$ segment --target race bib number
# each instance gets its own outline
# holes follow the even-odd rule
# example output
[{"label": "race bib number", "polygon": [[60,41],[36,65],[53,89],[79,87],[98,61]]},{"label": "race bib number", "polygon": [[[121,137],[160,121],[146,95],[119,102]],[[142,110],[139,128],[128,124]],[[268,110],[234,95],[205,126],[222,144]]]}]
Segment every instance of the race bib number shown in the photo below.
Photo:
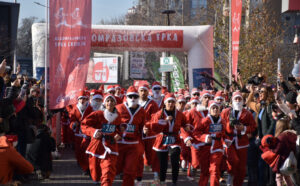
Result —
[{"label": "race bib number", "polygon": [[104,124],[103,123],[101,132],[104,133],[109,134],[110,133],[114,133],[116,128],[116,126],[114,125],[108,124]]},{"label": "race bib number", "polygon": [[129,133],[134,133],[135,131],[135,125],[131,124],[127,124],[126,132]]},{"label": "race bib number", "polygon": [[211,133],[215,133],[222,132],[223,126],[222,124],[210,124],[209,128],[209,132]]},{"label": "race bib number", "polygon": [[163,145],[171,145],[175,143],[175,137],[173,136],[166,136],[164,137],[163,138]]}]

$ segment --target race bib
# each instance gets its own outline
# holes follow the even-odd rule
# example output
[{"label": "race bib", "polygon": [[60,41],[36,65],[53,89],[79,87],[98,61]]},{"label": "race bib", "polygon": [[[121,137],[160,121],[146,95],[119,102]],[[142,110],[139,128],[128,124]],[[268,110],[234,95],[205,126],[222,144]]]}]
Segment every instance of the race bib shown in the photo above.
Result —
[{"label": "race bib", "polygon": [[129,133],[134,133],[135,131],[135,125],[131,124],[127,124],[126,132]]},{"label": "race bib", "polygon": [[223,126],[222,124],[210,124],[209,128],[209,132],[211,133],[215,133],[222,132]]},{"label": "race bib", "polygon": [[171,145],[175,143],[175,137],[173,136],[164,136],[163,139],[163,145]]},{"label": "race bib", "polygon": [[110,133],[114,133],[116,128],[116,126],[114,125],[108,124],[104,124],[103,123],[101,132],[104,133],[109,134]]}]

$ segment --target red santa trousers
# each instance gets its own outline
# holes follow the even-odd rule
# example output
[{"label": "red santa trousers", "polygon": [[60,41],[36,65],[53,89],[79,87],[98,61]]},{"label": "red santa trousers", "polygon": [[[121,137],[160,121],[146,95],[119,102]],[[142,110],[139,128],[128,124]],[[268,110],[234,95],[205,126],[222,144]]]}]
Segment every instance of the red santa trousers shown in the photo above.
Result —
[{"label": "red santa trousers", "polygon": [[227,150],[226,148],[227,160],[228,171],[233,177],[233,186],[242,186],[246,173],[247,158],[247,154],[248,148],[246,148],[236,149],[234,142]]},{"label": "red santa trousers", "polygon": [[98,158],[91,155],[89,155],[89,167],[90,173],[92,180],[96,182],[100,182],[101,174],[101,170],[100,165],[101,159]]},{"label": "red santa trousers", "polygon": [[75,156],[77,160],[77,162],[83,171],[85,171],[89,170],[89,167],[88,156],[85,152],[90,142],[90,140],[86,140],[86,139],[81,137],[75,136],[75,141],[74,145],[75,151]]}]

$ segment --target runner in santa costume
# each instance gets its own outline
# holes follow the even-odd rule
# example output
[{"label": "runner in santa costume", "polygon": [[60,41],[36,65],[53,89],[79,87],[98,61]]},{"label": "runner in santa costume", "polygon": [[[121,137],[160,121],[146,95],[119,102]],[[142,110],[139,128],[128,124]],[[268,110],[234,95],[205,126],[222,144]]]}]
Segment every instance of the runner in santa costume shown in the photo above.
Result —
[{"label": "runner in santa costume", "polygon": [[222,110],[225,106],[224,101],[225,103],[225,97],[224,99],[223,92],[221,91],[219,91],[215,94],[214,101],[217,102],[220,106],[221,112]]},{"label": "runner in santa costume", "polygon": [[186,125],[186,120],[184,114],[178,111],[175,107],[176,99],[174,94],[170,93],[165,96],[164,100],[164,104],[165,104],[164,108],[159,111],[153,115],[150,124],[150,130],[158,134],[155,141],[153,148],[157,153],[158,158],[160,163],[160,179],[161,185],[165,185],[166,173],[168,166],[168,154],[170,151],[170,156],[172,167],[172,180],[175,185],[177,181],[179,169],[180,149],[180,143],[179,130],[183,135],[187,136],[185,129]]},{"label": "runner in santa costume", "polygon": [[[228,170],[229,174],[233,177],[233,186],[242,186],[243,182],[246,173],[247,157],[247,152],[249,144],[248,135],[255,131],[256,127],[256,124],[251,112],[243,108],[243,99],[241,93],[237,91],[233,93],[232,100],[232,108],[228,108],[222,111],[221,116],[224,121],[225,121],[226,125],[225,131],[226,133],[226,137],[225,142],[227,147],[226,151]],[[231,184],[231,179],[228,179],[228,184]]]},{"label": "runner in santa costume", "polygon": [[73,132],[70,128],[70,120],[69,113],[72,109],[72,105],[69,105],[65,107],[61,113],[61,141],[62,141],[60,145],[61,148],[70,147],[74,138],[74,136]]},{"label": "runner in santa costume", "polygon": [[92,94],[90,104],[93,109],[93,111],[102,110],[104,109],[103,104],[103,95],[101,91],[97,90],[96,90],[92,92],[91,91],[91,96]]},{"label": "runner in santa costume", "polygon": [[115,97],[120,98],[118,99],[123,100],[124,98],[124,94],[122,94],[122,87],[121,86],[117,84],[116,86],[115,84]]},{"label": "runner in santa costume", "polygon": [[119,154],[117,164],[117,172],[119,173],[123,172],[123,186],[134,186],[134,181],[137,175],[138,159],[143,152],[143,147],[141,143],[141,139],[143,134],[143,129],[145,122],[146,118],[146,114],[143,108],[138,104],[139,100],[139,96],[138,92],[134,86],[130,86],[127,91],[126,96],[126,100],[123,104],[117,105],[117,109],[120,114],[121,118],[121,133],[122,139],[118,141],[119,147]]},{"label": "runner in santa costume", "polygon": [[84,91],[81,91],[78,97],[78,102],[77,104],[73,106],[73,108],[69,114],[70,114],[70,126],[73,131],[75,136],[74,143],[75,152],[75,156],[79,165],[86,175],[87,174],[89,173],[88,155],[85,152],[88,146],[90,138],[84,134],[82,133],[80,125],[81,125],[82,120],[92,112],[93,112],[93,108],[89,105],[88,96]]},{"label": "runner in santa costume", "polygon": [[[156,153],[152,148],[155,141],[156,135],[152,132],[150,130],[147,136],[142,135],[142,143],[144,147],[144,159],[142,154],[141,156],[140,156],[137,179],[138,180],[138,184],[136,185],[140,184],[141,180],[142,180],[144,164],[146,166],[152,166],[152,170],[154,173],[154,180],[158,180],[159,164],[156,154]],[[153,100],[148,98],[149,85],[145,84],[141,84],[138,89],[139,95],[139,105],[144,108],[146,115],[145,121],[146,123],[150,121],[151,120],[151,116],[157,112],[158,108],[157,103]],[[140,163],[143,162],[145,163]]]},{"label": "runner in santa costume", "polygon": [[[113,85],[108,85],[106,91],[106,93],[113,95],[115,95],[116,91],[115,86]],[[122,99],[118,97],[115,97],[117,101],[117,104],[121,104],[122,103]]]},{"label": "runner in santa costume", "polygon": [[[191,129],[192,132],[194,128],[195,128],[198,123],[201,123],[203,118],[205,118],[205,114],[201,111],[198,110],[198,105],[200,105],[200,102],[197,96],[195,97],[194,97],[190,100],[190,104],[192,108],[186,115],[187,120],[187,124]],[[196,138],[193,142],[193,145],[190,147],[191,151],[191,163],[194,169],[196,169],[200,168],[200,159],[201,155],[200,150],[203,145],[204,147],[204,143],[196,140]],[[191,135],[192,135],[192,133],[188,134]]]},{"label": "runner in santa costume", "polygon": [[116,167],[118,152],[118,148],[116,141],[121,140],[119,127],[121,123],[121,118],[115,107],[116,103],[116,100],[114,96],[110,94],[107,94],[104,99],[104,103],[105,107],[104,111],[100,111],[100,110],[93,112],[84,119],[82,123],[81,128],[84,134],[91,137],[91,141],[87,149],[86,148],[86,153],[89,154],[89,165],[92,179],[97,182],[99,182],[101,176],[101,186],[111,186],[113,182],[114,178],[116,174]]},{"label": "runner in santa costume", "polygon": [[202,92],[201,90],[200,99],[200,104],[197,105],[197,109],[200,113],[203,116],[201,117],[206,117],[208,113],[208,109],[207,109],[209,101],[211,96],[209,92],[210,91],[204,90]]},{"label": "runner in santa costume", "polygon": [[193,88],[191,93],[192,97],[196,97],[196,96],[200,97],[200,92],[198,88]]},{"label": "runner in santa costume", "polygon": [[[224,142],[223,140],[225,136],[225,121],[221,119],[220,114],[220,108],[219,104],[212,100],[211,100],[208,107],[209,113],[207,117],[202,120],[203,121],[198,123],[193,133],[193,138],[205,144],[200,151],[201,154],[200,165],[201,170],[199,182],[199,186],[206,186],[210,177],[210,186],[219,186],[220,168],[223,157],[224,150],[223,146]],[[192,146],[192,140],[189,140],[186,142],[188,146]]]},{"label": "runner in santa costume", "polygon": [[163,101],[164,97],[162,95],[162,88],[159,82],[153,82],[152,87],[152,94],[153,94],[152,98],[157,104],[160,110],[161,109],[162,109],[164,105]]}]

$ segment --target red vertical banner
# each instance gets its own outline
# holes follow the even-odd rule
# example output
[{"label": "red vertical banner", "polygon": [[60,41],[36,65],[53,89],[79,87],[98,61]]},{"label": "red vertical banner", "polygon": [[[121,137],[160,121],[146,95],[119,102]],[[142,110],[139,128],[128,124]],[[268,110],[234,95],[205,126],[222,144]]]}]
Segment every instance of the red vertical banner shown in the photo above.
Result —
[{"label": "red vertical banner", "polygon": [[49,108],[54,109],[61,108],[67,105],[75,103],[78,92],[84,88],[87,74],[90,55],[91,37],[91,0],[50,0],[50,24],[49,47],[49,62],[50,67],[49,69],[50,81],[49,104]]},{"label": "red vertical banner", "polygon": [[240,34],[241,15],[242,13],[242,0],[231,0],[231,24],[232,42],[232,73],[236,78],[238,63],[239,46]]}]

